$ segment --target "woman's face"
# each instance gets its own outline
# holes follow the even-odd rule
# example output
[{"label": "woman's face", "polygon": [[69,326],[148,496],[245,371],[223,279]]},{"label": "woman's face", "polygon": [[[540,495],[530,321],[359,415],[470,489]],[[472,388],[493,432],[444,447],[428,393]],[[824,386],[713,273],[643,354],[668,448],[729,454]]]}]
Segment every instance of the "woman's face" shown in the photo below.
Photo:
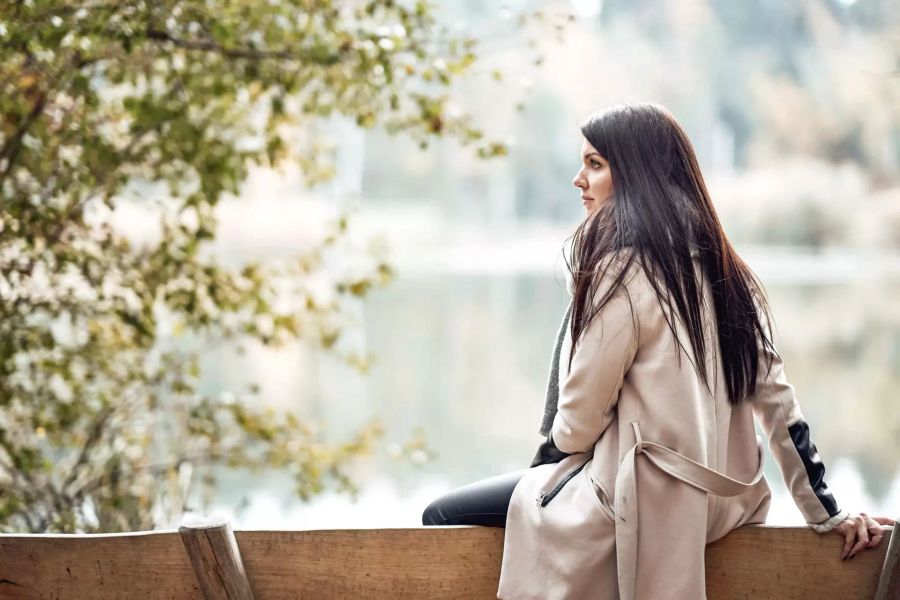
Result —
[{"label": "woman's face", "polygon": [[572,183],[581,190],[581,199],[587,213],[594,211],[611,199],[613,192],[612,177],[608,163],[585,138],[581,148],[581,166]]}]

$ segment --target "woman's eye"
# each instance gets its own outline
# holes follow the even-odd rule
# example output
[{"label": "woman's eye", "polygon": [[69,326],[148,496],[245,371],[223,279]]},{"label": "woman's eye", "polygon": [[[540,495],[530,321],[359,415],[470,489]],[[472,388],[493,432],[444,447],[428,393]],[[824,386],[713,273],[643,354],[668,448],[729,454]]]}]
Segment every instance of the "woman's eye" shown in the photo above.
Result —
[{"label": "woman's eye", "polygon": [[601,164],[597,162],[592,160],[590,163],[594,168],[598,168],[602,166]]}]

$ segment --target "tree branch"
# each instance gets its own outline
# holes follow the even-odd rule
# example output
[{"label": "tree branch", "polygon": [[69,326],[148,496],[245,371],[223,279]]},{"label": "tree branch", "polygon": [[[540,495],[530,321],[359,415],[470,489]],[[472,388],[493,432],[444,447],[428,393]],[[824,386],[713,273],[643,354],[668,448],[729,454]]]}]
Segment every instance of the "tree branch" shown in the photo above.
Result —
[{"label": "tree branch", "polygon": [[273,59],[278,60],[294,60],[304,62],[314,62],[325,65],[337,63],[340,59],[340,53],[333,53],[324,59],[313,57],[311,53],[301,54],[286,50],[263,50],[251,48],[225,48],[216,42],[209,40],[194,41],[177,38],[164,31],[149,29],[145,32],[149,39],[167,42],[183,49],[209,52],[213,52],[229,58],[257,60]]},{"label": "tree branch", "polygon": [[82,467],[87,464],[89,454],[92,449],[102,437],[104,432],[104,428],[109,420],[114,411],[112,406],[106,406],[92,425],[87,439],[82,447],[78,457],[72,467],[68,476],[64,481],[62,485],[63,490],[70,486],[76,479]]},{"label": "tree branch", "polygon": [[22,122],[14,134],[3,147],[0,151],[0,160],[6,160],[3,170],[0,174],[0,187],[3,184],[13,167],[22,145],[22,139],[32,125],[42,113],[46,104],[46,93],[40,93],[39,97],[26,118]]}]

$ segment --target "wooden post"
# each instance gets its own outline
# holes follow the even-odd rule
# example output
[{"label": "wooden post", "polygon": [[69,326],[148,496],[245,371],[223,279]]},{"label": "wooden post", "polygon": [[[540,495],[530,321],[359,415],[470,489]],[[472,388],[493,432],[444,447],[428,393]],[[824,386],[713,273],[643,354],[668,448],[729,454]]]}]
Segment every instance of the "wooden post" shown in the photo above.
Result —
[{"label": "wooden post", "polygon": [[896,520],[893,527],[888,548],[885,557],[876,593],[875,600],[894,600],[900,597],[900,520]]},{"label": "wooden post", "polygon": [[184,523],[178,528],[183,544],[190,559],[196,579],[205,600],[253,600],[253,595],[233,532],[226,519],[193,519]]}]

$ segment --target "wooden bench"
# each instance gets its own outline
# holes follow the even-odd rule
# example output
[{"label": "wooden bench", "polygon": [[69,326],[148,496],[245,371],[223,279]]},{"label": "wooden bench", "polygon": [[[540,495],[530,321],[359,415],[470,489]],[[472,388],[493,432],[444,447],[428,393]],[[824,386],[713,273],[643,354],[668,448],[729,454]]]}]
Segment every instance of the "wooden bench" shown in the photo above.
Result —
[{"label": "wooden bench", "polygon": [[[452,526],[412,528],[290,531],[232,531],[226,521],[208,519],[173,530],[116,534],[0,534],[0,598],[12,600],[146,598],[239,600],[364,598],[387,599],[447,599],[496,598],[504,531],[498,527]],[[838,535],[820,536],[804,527],[752,525],[742,527],[706,548],[707,587],[709,600],[820,598],[900,600],[900,536],[892,536],[896,523],[879,546],[844,562],[839,559],[842,542]]]}]

